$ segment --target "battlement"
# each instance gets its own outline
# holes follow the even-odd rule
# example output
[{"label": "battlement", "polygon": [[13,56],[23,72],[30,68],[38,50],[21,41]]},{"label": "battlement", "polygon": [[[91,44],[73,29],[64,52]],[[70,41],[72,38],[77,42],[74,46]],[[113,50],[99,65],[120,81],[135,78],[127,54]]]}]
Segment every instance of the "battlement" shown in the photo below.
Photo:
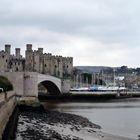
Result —
[{"label": "battlement", "polygon": [[16,57],[19,58],[20,58],[20,48],[16,48],[15,51]]},{"label": "battlement", "polygon": [[11,45],[9,44],[5,44],[5,54],[6,52],[9,56],[11,52]]},{"label": "battlement", "polygon": [[32,51],[32,44],[27,44],[26,47],[27,52],[28,51]]},{"label": "battlement", "polygon": [[42,54],[43,54],[43,48],[38,48],[38,52]]},{"label": "battlement", "polygon": [[50,53],[44,53],[44,57],[52,57],[52,54]]},{"label": "battlement", "polygon": [[[4,50],[0,51],[0,71],[21,71],[19,72],[26,71],[31,71],[31,72],[35,71],[41,73],[48,74],[60,77],[63,77],[63,74],[65,73],[66,76],[68,72],[70,74],[72,70],[73,64],[73,58],[71,57],[64,57],[60,55],[53,55],[50,53],[43,53],[43,48],[38,48],[38,50],[32,50],[32,44],[26,44],[26,48],[25,53],[26,51],[25,59],[21,54],[21,49],[19,48],[15,48],[15,55],[11,55],[11,46],[10,44],[6,44],[5,47],[5,52]],[[67,69],[65,72],[64,65],[66,65]]]}]

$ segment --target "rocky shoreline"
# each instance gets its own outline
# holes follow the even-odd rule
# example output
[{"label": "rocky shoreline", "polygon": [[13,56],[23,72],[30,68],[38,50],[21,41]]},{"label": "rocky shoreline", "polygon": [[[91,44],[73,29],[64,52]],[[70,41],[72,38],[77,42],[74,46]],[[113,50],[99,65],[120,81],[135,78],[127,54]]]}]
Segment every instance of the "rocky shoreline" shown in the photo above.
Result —
[{"label": "rocky shoreline", "polygon": [[101,126],[100,126],[89,121],[88,119],[81,116],[75,115],[73,114],[63,113],[56,111],[46,110],[40,109],[36,110],[21,109],[23,110],[19,111],[19,115],[17,129],[15,136],[15,140],[131,140],[133,139],[125,138],[108,134],[101,132]]},{"label": "rocky shoreline", "polygon": [[51,110],[43,111],[32,111],[32,112],[25,110],[27,111],[21,111],[19,116],[17,129],[16,136],[16,140],[28,139],[41,140],[46,140],[44,139],[51,140],[83,140],[83,138],[79,137],[75,134],[73,134],[84,130],[85,132],[92,133],[96,133],[97,129],[98,131],[102,128],[98,125],[94,124],[87,119],[83,117],[76,115],[64,113],[61,113],[57,111],[49,111]]}]

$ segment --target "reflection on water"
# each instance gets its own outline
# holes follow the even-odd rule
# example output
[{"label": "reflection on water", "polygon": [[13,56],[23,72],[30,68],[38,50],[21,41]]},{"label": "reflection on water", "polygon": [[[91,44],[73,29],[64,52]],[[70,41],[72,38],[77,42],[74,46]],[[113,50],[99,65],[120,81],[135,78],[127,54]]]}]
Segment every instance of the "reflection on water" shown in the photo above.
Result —
[{"label": "reflection on water", "polygon": [[122,136],[130,137],[133,138],[137,138],[137,134],[138,136],[140,133],[140,99],[138,98],[136,99],[131,99],[115,101],[103,103],[47,103],[43,103],[46,108],[50,108],[54,110],[58,110],[62,112],[64,112],[76,114],[81,115],[88,118],[88,119],[94,123],[98,124],[102,127],[102,131],[112,134],[116,134]]}]

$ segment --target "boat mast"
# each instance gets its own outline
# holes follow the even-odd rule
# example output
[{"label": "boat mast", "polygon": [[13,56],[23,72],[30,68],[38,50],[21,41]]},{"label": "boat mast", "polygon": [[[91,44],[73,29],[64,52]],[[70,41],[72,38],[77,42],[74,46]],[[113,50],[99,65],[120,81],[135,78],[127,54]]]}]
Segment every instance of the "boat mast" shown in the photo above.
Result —
[{"label": "boat mast", "polygon": [[113,86],[115,86],[115,69],[113,69]]}]

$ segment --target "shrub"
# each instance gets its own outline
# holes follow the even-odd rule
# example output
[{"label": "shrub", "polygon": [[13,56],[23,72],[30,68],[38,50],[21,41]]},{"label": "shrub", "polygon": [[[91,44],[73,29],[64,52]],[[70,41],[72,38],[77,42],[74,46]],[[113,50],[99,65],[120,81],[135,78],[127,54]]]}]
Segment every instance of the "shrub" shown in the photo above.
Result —
[{"label": "shrub", "polygon": [[3,88],[4,91],[8,91],[13,90],[13,86],[9,80],[5,77],[4,76],[0,76],[0,88]]}]

